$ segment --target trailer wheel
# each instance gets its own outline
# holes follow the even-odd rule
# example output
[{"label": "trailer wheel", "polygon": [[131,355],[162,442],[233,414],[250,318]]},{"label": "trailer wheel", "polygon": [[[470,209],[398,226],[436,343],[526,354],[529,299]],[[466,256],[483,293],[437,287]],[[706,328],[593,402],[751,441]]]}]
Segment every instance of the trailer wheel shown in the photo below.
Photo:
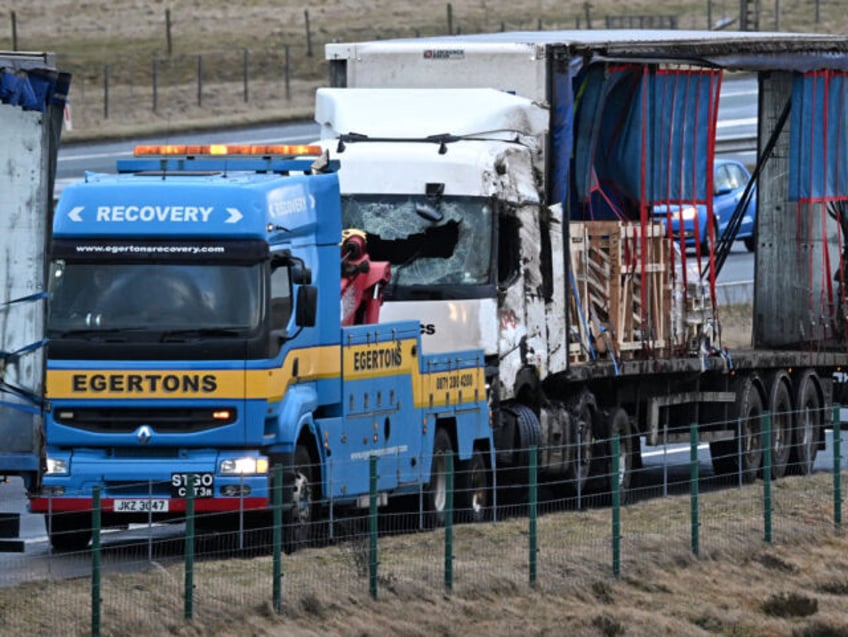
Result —
[{"label": "trailer wheel", "polygon": [[47,515],[44,517],[51,545],[55,550],[63,552],[80,551],[86,549],[92,537],[91,516],[85,513],[56,513],[51,516]]},{"label": "trailer wheel", "polygon": [[721,440],[710,443],[711,457],[714,471],[717,475],[736,474],[740,472],[739,460],[741,455],[741,475],[743,483],[750,483],[756,480],[762,460],[762,429],[763,399],[757,384],[752,376],[740,380],[736,390],[737,399],[735,414],[732,420],[736,422],[737,431],[733,440]]},{"label": "trailer wheel", "polygon": [[[608,481],[610,492],[617,486],[619,490],[620,503],[625,503],[629,493],[633,469],[633,439],[631,433],[630,420],[626,411],[619,406],[610,411],[607,418],[609,437],[608,451],[605,455],[607,468]],[[615,475],[612,470],[613,452],[612,440],[615,435],[619,436],[618,471]]]},{"label": "trailer wheel", "polygon": [[435,433],[430,482],[427,487],[427,514],[426,518],[428,528],[444,526],[447,512],[447,463],[446,458],[448,454],[453,452],[453,446],[449,433],[443,428],[438,428]]},{"label": "trailer wheel", "polygon": [[771,451],[772,477],[777,480],[785,475],[789,461],[792,444],[793,428],[793,416],[790,378],[786,372],[778,372],[771,380],[769,393],[768,408],[771,415]]},{"label": "trailer wheel", "polygon": [[793,443],[789,471],[794,474],[799,475],[812,474],[817,454],[818,441],[822,424],[822,413],[815,372],[807,369],[801,376],[796,387],[796,401],[797,417],[794,430]]},{"label": "trailer wheel", "polygon": [[569,406],[574,445],[574,450],[567,474],[568,480],[572,482],[575,490],[585,491],[593,472],[593,464],[595,464],[596,438],[594,425],[597,413],[597,405],[594,395],[585,389]]},{"label": "trailer wheel", "polygon": [[755,481],[759,471],[762,460],[762,428],[763,400],[759,388],[755,383],[753,377],[747,377],[742,381],[742,385],[737,393],[738,397],[738,408],[737,417],[739,421],[739,426],[738,430],[741,434],[742,443],[741,447],[742,475],[743,482],[750,483]]},{"label": "trailer wheel", "polygon": [[295,451],[294,460],[292,490],[292,506],[287,514],[284,526],[284,549],[289,553],[309,546],[313,535],[313,519],[316,515],[315,469],[312,459],[306,446],[302,444],[298,444]]},{"label": "trailer wheel", "polygon": [[460,520],[464,522],[482,522],[487,518],[489,511],[490,495],[489,472],[482,452],[476,450],[469,461],[463,462],[457,479],[460,485],[459,494],[459,506]]}]

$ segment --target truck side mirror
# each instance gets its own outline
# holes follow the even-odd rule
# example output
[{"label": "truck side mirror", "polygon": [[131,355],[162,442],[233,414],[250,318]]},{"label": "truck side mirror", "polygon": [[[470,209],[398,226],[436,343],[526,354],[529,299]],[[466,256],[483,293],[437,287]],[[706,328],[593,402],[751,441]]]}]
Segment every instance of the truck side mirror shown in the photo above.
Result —
[{"label": "truck side mirror", "polygon": [[312,327],[316,324],[318,293],[317,287],[310,285],[301,285],[298,289],[296,303],[295,323],[299,327]]},{"label": "truck side mirror", "polygon": [[291,279],[294,284],[303,285],[310,285],[312,282],[312,276],[311,269],[300,263],[294,262],[291,267]]}]

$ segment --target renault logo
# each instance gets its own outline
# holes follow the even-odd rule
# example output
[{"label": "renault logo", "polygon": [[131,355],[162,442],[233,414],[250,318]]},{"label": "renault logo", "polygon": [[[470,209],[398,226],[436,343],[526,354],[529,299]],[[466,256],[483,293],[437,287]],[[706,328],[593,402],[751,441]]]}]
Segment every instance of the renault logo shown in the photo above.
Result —
[{"label": "renault logo", "polygon": [[143,425],[137,430],[136,435],[138,440],[140,444],[144,445],[148,443],[152,437],[153,433],[152,429],[148,425]]}]

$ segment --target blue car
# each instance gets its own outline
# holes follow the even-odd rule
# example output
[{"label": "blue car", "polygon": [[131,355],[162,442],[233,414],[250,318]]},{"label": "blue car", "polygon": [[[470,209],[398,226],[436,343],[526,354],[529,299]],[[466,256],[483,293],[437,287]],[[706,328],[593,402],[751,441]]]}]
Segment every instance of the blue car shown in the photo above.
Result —
[{"label": "blue car", "polygon": [[[716,224],[715,241],[723,234],[740,199],[750,178],[750,174],[744,164],[736,160],[716,158],[714,162],[714,189],[713,210]],[[708,250],[707,208],[702,205],[686,205],[682,211],[686,248],[694,248],[696,244],[695,229],[695,217],[698,219],[698,235],[697,239],[703,253]],[[736,240],[743,240],[746,249],[753,252],[756,246],[755,229],[757,202],[757,193],[754,187],[736,236]],[[670,209],[672,229],[676,241],[679,241],[680,207],[676,205],[667,205],[663,204],[653,207],[654,218],[666,220]]]}]

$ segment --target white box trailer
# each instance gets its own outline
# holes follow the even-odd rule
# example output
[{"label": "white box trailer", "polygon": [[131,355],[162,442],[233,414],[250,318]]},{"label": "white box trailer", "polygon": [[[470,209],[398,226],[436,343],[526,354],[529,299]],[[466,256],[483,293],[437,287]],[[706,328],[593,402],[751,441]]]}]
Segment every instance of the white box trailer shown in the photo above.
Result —
[{"label": "white box trailer", "polygon": [[23,475],[27,488],[33,487],[38,478],[40,468],[44,365],[46,250],[52,224],[52,190],[70,75],[57,71],[53,53],[0,52],[0,185],[0,347],[0,475]]}]

